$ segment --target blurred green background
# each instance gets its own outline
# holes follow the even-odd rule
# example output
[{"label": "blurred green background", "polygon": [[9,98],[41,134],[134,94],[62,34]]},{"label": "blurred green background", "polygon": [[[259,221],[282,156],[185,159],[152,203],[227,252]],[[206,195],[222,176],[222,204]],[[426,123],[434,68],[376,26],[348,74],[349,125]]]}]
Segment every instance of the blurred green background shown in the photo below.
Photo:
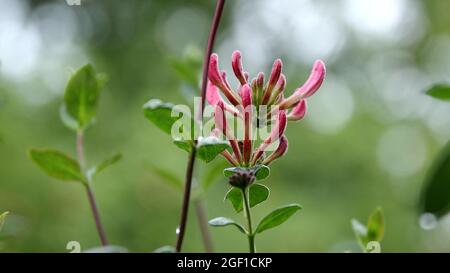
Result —
[{"label": "blurred green background", "polygon": [[[258,250],[262,252],[320,252],[357,250],[349,220],[354,217],[364,222],[371,211],[380,204],[385,210],[386,232],[381,251],[450,251],[450,220],[445,218],[430,230],[421,228],[416,203],[422,182],[433,160],[450,136],[450,106],[423,95],[423,90],[436,81],[450,80],[450,2],[445,0],[341,0],[337,1],[285,0],[227,1],[215,48],[221,57],[221,67],[231,72],[230,61],[232,50],[241,50],[245,67],[253,77],[259,70],[268,73],[274,58],[281,57],[288,80],[287,93],[304,83],[314,59],[323,59],[327,65],[328,73],[324,86],[309,102],[310,110],[304,122],[289,124],[287,132],[290,143],[288,155],[273,164],[271,177],[263,182],[273,190],[268,201],[253,210],[256,219],[282,204],[299,202],[305,209],[279,228],[266,232],[257,238]],[[125,247],[134,252],[150,252],[163,245],[174,245],[182,195],[152,171],[152,166],[171,170],[182,180],[188,155],[174,146],[168,138],[144,118],[141,107],[149,98],[156,98],[185,104],[186,89],[169,64],[189,47],[204,48],[216,1],[158,0],[81,0],[81,6],[68,6],[65,1],[48,1],[0,0],[0,212],[11,211],[0,238],[2,252],[66,252],[67,241],[79,241],[84,249],[99,246],[99,241],[84,190],[79,184],[56,181],[48,178],[27,158],[26,151],[32,147],[53,147],[75,156],[75,135],[61,124],[58,114],[65,84],[71,71],[90,61],[98,71],[109,75],[109,81],[102,95],[97,122],[86,134],[87,162],[92,165],[117,151],[123,152],[123,160],[98,177],[95,189],[102,218],[111,243]],[[221,175],[206,195],[208,217],[226,216],[243,221],[222,198],[229,187]],[[233,228],[211,229],[216,251],[232,252],[247,251],[247,239]],[[184,251],[201,252],[203,248],[194,210],[191,210]],[[203,166],[199,162],[197,176],[201,176]]]}]

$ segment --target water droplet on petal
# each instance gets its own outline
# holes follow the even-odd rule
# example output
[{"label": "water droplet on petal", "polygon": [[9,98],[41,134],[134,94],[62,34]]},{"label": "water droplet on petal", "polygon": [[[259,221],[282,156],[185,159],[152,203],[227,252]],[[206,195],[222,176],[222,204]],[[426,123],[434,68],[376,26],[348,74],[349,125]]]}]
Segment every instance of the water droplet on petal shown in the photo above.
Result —
[{"label": "water droplet on petal", "polygon": [[423,228],[425,230],[431,230],[435,228],[436,227],[438,222],[436,217],[434,214],[430,213],[425,213],[421,215],[420,218],[419,222],[422,229]]}]

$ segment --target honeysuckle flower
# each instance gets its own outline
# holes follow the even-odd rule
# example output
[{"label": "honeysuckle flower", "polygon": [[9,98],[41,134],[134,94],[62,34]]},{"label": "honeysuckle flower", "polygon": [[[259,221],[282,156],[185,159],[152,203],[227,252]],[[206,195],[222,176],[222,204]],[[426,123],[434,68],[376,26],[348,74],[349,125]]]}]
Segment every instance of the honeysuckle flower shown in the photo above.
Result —
[{"label": "honeysuckle flower", "polygon": [[307,110],[307,103],[306,99],[302,99],[292,110],[287,116],[289,121],[298,121],[302,119],[303,119],[306,114]]},{"label": "honeysuckle flower", "polygon": [[281,157],[287,152],[288,148],[288,142],[287,137],[283,135],[280,139],[277,149],[270,155],[262,161],[262,164],[267,165],[269,165],[272,161]]},{"label": "honeysuckle flower", "polygon": [[[286,154],[288,147],[288,141],[285,133],[288,121],[299,121],[305,117],[307,110],[307,99],[317,92],[323,82],[326,72],[324,63],[320,60],[314,63],[311,73],[306,82],[289,96],[285,96],[286,76],[282,73],[283,63],[279,58],[274,61],[271,72],[266,83],[264,73],[260,72],[250,82],[248,72],[244,71],[241,53],[235,50],[232,55],[232,70],[238,81],[237,89],[233,89],[227,81],[225,72],[219,70],[218,54],[212,54],[210,59],[208,76],[209,80],[206,96],[207,102],[215,107],[214,115],[215,127],[213,134],[218,137],[222,135],[229,141],[232,152],[226,150],[221,154],[234,166],[249,168],[261,164],[267,165]],[[237,139],[228,126],[226,111],[241,120],[243,124],[243,139]],[[263,128],[269,125],[273,125],[269,134],[263,141],[256,141],[256,131],[254,127]],[[262,105],[270,109],[267,118],[262,120],[257,116]],[[267,156],[268,148],[277,144],[276,149]],[[239,175],[231,180],[240,184]],[[224,99],[220,93],[224,95]]]}]

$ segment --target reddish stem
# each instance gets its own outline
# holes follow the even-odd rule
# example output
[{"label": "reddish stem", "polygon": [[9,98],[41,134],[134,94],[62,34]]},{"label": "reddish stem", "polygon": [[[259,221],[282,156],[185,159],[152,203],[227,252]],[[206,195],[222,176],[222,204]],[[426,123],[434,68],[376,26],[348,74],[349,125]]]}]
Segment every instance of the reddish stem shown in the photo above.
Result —
[{"label": "reddish stem", "polygon": [[[202,104],[197,119],[202,121],[203,117],[203,109],[205,104],[206,92],[208,77],[210,57],[212,52],[213,47],[217,31],[219,25],[223,10],[225,0],[218,0],[216,4],[215,14],[214,15],[208,40],[204,58],[202,78],[202,85],[201,90]],[[186,178],[184,188],[184,193],[183,197],[181,214],[176,245],[176,253],[181,251],[186,228],[192,184],[193,171],[196,157],[196,150],[194,149],[189,155],[189,159],[186,174]]]}]

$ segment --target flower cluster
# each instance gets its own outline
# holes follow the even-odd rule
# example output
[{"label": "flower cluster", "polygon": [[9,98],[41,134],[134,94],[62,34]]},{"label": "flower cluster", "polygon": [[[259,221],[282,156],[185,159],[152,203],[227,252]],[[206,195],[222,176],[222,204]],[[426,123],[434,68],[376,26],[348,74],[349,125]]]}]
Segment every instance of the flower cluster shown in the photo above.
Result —
[{"label": "flower cluster", "polygon": [[[217,53],[211,55],[209,66],[209,81],[206,96],[207,102],[215,107],[214,115],[215,123],[214,135],[218,136],[223,135],[229,142],[232,151],[225,150],[222,154],[233,166],[250,167],[260,164],[267,165],[285,154],[288,147],[288,141],[285,135],[287,121],[298,121],[304,118],[307,108],[307,99],[319,89],[324,79],[326,71],[324,63],[319,60],[314,63],[311,74],[304,85],[295,90],[289,97],[285,97],[286,78],[282,71],[282,62],[279,58],[275,60],[270,74],[266,83],[264,73],[260,72],[249,82],[249,73],[243,70],[240,51],[235,51],[232,55],[232,68],[239,84],[235,92],[232,88],[227,79],[225,72],[219,69]],[[227,118],[227,113],[241,120],[243,124],[243,139],[238,139],[230,129]],[[272,125],[270,132],[266,138],[257,143],[254,128],[259,128]],[[266,155],[267,149],[270,145],[278,143],[277,147],[270,155]],[[265,118],[260,118],[263,111]]]}]

